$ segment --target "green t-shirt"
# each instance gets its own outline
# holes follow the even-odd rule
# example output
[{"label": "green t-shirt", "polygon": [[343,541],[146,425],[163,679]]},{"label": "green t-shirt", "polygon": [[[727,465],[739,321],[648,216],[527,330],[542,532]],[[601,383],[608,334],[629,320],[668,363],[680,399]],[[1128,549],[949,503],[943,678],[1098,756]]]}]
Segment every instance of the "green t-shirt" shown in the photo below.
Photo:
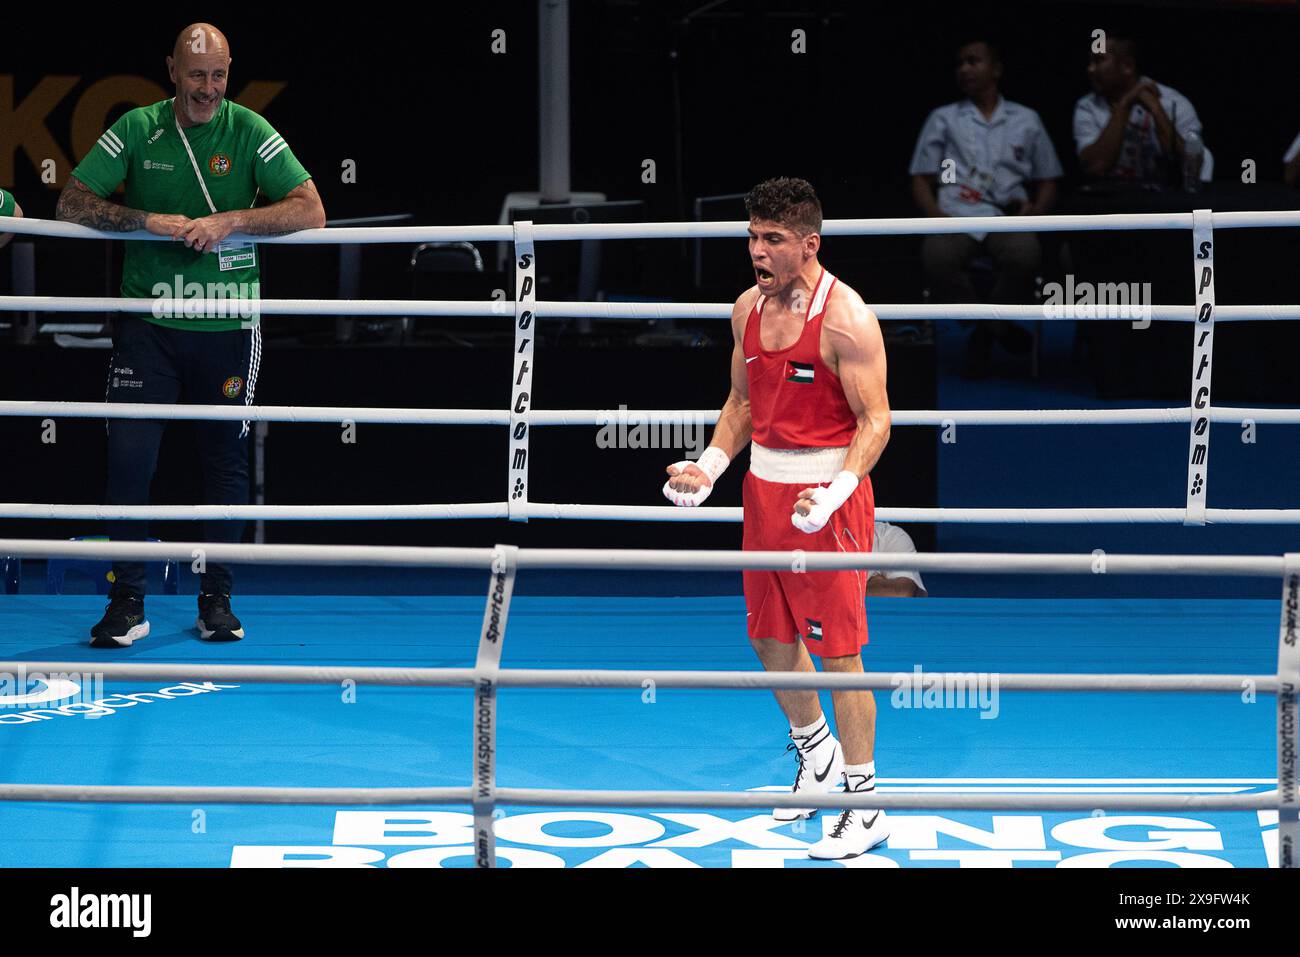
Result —
[{"label": "green t-shirt", "polygon": [[[275,203],[311,177],[278,133],[258,114],[226,99],[210,122],[178,132],[171,99],[129,111],[106,131],[72,174],[103,199],[123,184],[125,205],[149,212],[200,218],[212,212],[195,171],[196,164],[216,212],[251,208],[259,191]],[[163,298],[257,298],[260,277],[257,246],[227,241],[219,252],[200,253],[176,241],[126,241],[121,292],[124,297]],[[174,328],[219,331],[241,328],[241,318],[144,315],[149,321]]]},{"label": "green t-shirt", "polygon": [[5,216],[14,216],[16,204],[14,197],[4,189],[0,189],[0,215]]}]

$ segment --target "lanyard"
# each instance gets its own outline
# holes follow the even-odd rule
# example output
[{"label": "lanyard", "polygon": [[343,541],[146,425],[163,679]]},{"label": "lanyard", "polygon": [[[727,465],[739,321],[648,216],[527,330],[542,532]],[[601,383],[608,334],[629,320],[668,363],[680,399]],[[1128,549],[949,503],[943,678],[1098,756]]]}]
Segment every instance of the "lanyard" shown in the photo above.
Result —
[{"label": "lanyard", "polygon": [[[216,214],[218,211],[209,193],[194,154],[173,109],[173,117],[176,129],[181,139],[191,163],[192,168],[211,213]],[[256,203],[260,187],[255,193],[253,200],[248,207],[252,208]]]},{"label": "lanyard", "polygon": [[211,212],[215,215],[217,211],[202,176],[194,154],[186,136],[173,109],[173,117],[176,129],[182,141],[205,199]]}]

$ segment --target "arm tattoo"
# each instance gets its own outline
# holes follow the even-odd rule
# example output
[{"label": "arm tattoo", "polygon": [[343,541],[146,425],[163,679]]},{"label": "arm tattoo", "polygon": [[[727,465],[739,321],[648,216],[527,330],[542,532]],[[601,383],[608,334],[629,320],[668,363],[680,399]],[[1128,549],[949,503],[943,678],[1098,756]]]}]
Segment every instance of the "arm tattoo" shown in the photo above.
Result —
[{"label": "arm tattoo", "polygon": [[147,213],[99,197],[75,177],[71,177],[60,194],[56,210],[56,219],[75,223],[95,229],[112,232],[127,232],[144,229]]},{"label": "arm tattoo", "polygon": [[308,180],[288,193],[283,199],[268,206],[252,210],[245,214],[246,221],[240,232],[248,235],[263,236],[283,236],[303,229],[318,227],[317,212],[320,208],[320,203],[314,183]]}]

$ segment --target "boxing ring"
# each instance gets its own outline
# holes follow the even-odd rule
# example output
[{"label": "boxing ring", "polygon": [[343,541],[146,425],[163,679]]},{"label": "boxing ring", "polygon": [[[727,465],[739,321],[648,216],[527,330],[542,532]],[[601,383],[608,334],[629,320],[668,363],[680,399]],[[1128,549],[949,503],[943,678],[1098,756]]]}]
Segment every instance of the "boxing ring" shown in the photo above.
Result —
[{"label": "boxing ring", "polygon": [[[355,702],[377,694],[388,716],[419,730],[426,754],[413,760],[415,741],[391,743],[395,762],[385,765],[349,744],[334,770],[361,767],[376,778],[460,781],[446,786],[104,784],[84,781],[81,767],[127,779],[176,768],[140,754],[87,751],[86,733],[125,749],[164,712],[137,697],[130,720],[60,705],[21,724],[52,740],[10,742],[11,770],[33,781],[0,784],[0,820],[38,831],[56,824],[46,809],[72,814],[92,847],[97,824],[74,816],[81,805],[193,805],[194,824],[221,816],[199,805],[392,806],[419,811],[336,812],[333,844],[227,844],[229,866],[373,865],[387,856],[374,845],[415,847],[386,859],[386,866],[441,866],[461,857],[488,868],[501,856],[513,866],[717,866],[717,855],[694,860],[681,847],[726,851],[724,866],[783,866],[809,844],[800,827],[694,813],[508,813],[505,808],[731,809],[879,807],[890,811],[952,811],[955,819],[902,815],[905,835],[845,866],[998,865],[1010,860],[1072,866],[1112,866],[1126,843],[1106,830],[1162,826],[1187,832],[1139,858],[1184,866],[1295,866],[1300,800],[1296,780],[1300,553],[1277,556],[1065,554],[841,554],[514,548],[421,548],[7,540],[0,554],[19,557],[209,561],[273,565],[475,569],[489,572],[487,603],[448,599],[368,602],[356,615],[366,639],[352,641],[316,621],[313,640],[345,663],[289,664],[308,645],[302,620],[264,629],[257,615],[274,615],[277,603],[240,599],[256,631],[221,663],[206,663],[201,643],[145,642],[140,655],[181,661],[111,662],[87,649],[59,659],[30,650],[51,620],[87,618],[93,602],[5,596],[6,646],[20,650],[0,671],[104,683],[179,682],[147,699],[204,711],[194,730],[224,756],[186,759],[205,775],[313,778],[284,747],[330,747],[295,735],[293,720],[254,686],[270,685],[312,722],[340,725],[300,689],[332,685]],[[535,503],[527,498],[532,427],[600,424],[603,411],[533,409],[534,323],[547,318],[727,318],[731,304],[567,303],[535,300],[539,241],[742,237],[745,222],[544,226],[319,229],[265,241],[285,243],[511,242],[516,264],[515,302],[256,300],[256,315],[515,316],[511,403],[507,410],[178,406],[0,401],[5,416],[112,418],[122,417],[505,426],[510,436],[506,486],[499,502],[366,506],[121,506],[3,503],[3,518],[305,520],[531,518],[739,522],[739,508]],[[737,571],[743,568],[914,570],[963,574],[1201,575],[1282,579],[1282,603],[1226,602],[1237,628],[1257,639],[1278,627],[1277,643],[1225,641],[1212,603],[1124,603],[1096,643],[1043,651],[1040,636],[1088,613],[1089,603],[991,603],[981,609],[1009,619],[992,626],[960,599],[872,605],[872,660],[896,667],[855,676],[756,672],[737,630],[744,610],[735,599],[598,602],[513,596],[516,575],[531,569],[645,572]],[[1207,759],[1191,743],[1170,745],[1177,778],[1086,776],[1108,756],[1082,751],[1036,765],[1015,753],[1015,737],[986,749],[1005,763],[972,778],[936,779],[921,754],[885,758],[918,776],[890,779],[871,797],[788,795],[788,767],[738,760],[778,718],[766,697],[724,693],[777,688],[890,690],[894,708],[880,710],[882,747],[923,716],[951,728],[964,704],[939,708],[941,715],[901,715],[931,690],[975,687],[1016,701],[1015,736],[1044,753],[1074,713],[1062,701],[1080,695],[1124,703],[1100,708],[1096,737],[1148,738],[1146,703],[1156,691],[1188,696],[1191,722],[1226,750],[1212,759],[1235,776],[1197,778]],[[1191,322],[1194,346],[1189,405],[1162,409],[893,412],[897,426],[1162,424],[1188,427],[1186,502],[1163,508],[878,508],[882,522],[1297,524],[1300,509],[1206,507],[1211,423],[1300,424],[1300,410],[1215,407],[1210,392],[1215,322],[1253,319],[1300,320],[1300,305],[1218,306],[1213,295],[1213,229],[1300,225],[1300,213],[1213,213],[914,220],[828,220],[822,235],[1105,229],[1192,229],[1195,306],[1150,306],[1151,320]],[[229,301],[0,296],[0,311],[232,310]],[[1139,673],[1080,672],[1076,651],[1102,665],[1105,645],[1165,627],[1181,636]],[[1106,817],[1114,812],[1255,812],[1260,831],[1235,834],[1242,853],[1221,858],[1189,852],[1217,849],[1199,830],[1230,831],[1168,817]],[[872,305],[880,319],[1052,319],[1041,307]],[[1051,825],[1052,838],[1092,852],[1067,856],[1033,835],[1007,838],[1016,818],[968,819],[959,815],[987,811],[1088,814]],[[965,625],[973,639],[1006,633],[1012,646],[1055,667],[1018,672],[1013,654],[990,649],[991,669],[952,636]],[[903,634],[979,670],[922,671],[891,649]],[[595,779],[593,788],[500,785],[497,763],[507,751],[528,781],[549,783],[560,769]],[[248,768],[239,741],[260,735],[256,715],[280,720],[284,742],[265,742],[268,768]],[[726,743],[730,759],[696,761],[679,754],[702,724]],[[122,238],[67,224],[18,219],[12,232],[81,238]],[[717,411],[648,410],[627,413],[650,425],[716,420]],[[1189,647],[1201,648],[1210,671],[1168,672],[1169,659]],[[412,621],[450,623],[428,647],[412,651]],[[151,618],[180,621],[180,600],[150,598]],[[1240,707],[1228,718],[1221,703],[1274,696],[1276,709]],[[122,842],[142,841],[142,818],[120,818]],[[680,737],[648,749],[659,715]],[[688,625],[718,640],[701,650],[681,639]],[[616,646],[625,635],[645,644],[632,662]],[[506,637],[524,660],[538,667],[505,667]],[[412,689],[470,689],[473,707],[434,691]],[[246,691],[244,716],[214,711]],[[940,848],[940,831],[983,850]],[[696,690],[739,710],[709,713]],[[1134,710],[1139,725],[1122,726],[1109,708]],[[460,663],[427,667],[403,663],[422,656]],[[603,733],[637,756],[621,762]],[[72,766],[55,765],[45,755],[82,755]],[[715,663],[713,670],[660,667],[672,663]],[[1059,316],[1132,321],[1136,314]],[[572,668],[575,659],[625,666]],[[589,848],[609,848],[592,860],[572,856]],[[163,860],[125,853],[108,862]],[[668,779],[686,787],[627,786]],[[1040,725],[1024,716],[1037,707],[1048,716]],[[594,723],[582,698],[600,701]],[[468,805],[473,814],[427,808]]]}]

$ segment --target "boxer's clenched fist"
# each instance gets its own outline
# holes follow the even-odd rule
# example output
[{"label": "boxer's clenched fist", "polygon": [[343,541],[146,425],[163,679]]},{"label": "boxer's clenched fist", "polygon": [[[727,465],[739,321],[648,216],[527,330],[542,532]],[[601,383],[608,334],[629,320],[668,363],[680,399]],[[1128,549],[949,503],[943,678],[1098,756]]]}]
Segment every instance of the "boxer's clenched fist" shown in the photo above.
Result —
[{"label": "boxer's clenched fist", "polygon": [[703,503],[711,493],[715,482],[730,462],[730,458],[719,448],[712,446],[706,449],[697,462],[681,461],[666,467],[669,478],[662,489],[665,497],[675,505],[682,507],[694,507]]},{"label": "boxer's clenched fist", "polygon": [[843,470],[829,486],[808,488],[803,490],[796,501],[791,517],[791,521],[794,527],[808,534],[814,534],[824,528],[831,516],[855,491],[860,481],[855,473]]}]

